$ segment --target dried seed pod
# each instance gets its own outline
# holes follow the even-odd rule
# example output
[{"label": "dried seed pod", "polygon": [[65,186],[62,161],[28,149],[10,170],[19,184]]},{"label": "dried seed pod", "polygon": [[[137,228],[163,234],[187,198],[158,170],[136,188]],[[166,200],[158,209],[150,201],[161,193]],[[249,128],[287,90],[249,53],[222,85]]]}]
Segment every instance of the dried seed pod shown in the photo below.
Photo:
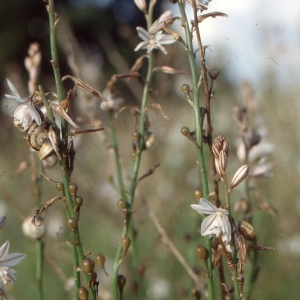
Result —
[{"label": "dried seed pod", "polygon": [[103,254],[99,253],[96,257],[96,259],[97,263],[100,268],[104,268],[105,264],[105,256]]},{"label": "dried seed pod", "polygon": [[129,248],[131,244],[131,239],[127,236],[124,237],[124,239],[123,237],[121,242],[123,251],[124,251],[126,252]]},{"label": "dried seed pod", "polygon": [[210,78],[210,79],[214,80],[218,77],[219,73],[219,70],[210,70],[209,69],[208,74]]},{"label": "dried seed pod", "polygon": [[88,300],[88,292],[86,288],[82,287],[81,286],[78,290],[78,296],[80,300]]},{"label": "dried seed pod", "polygon": [[92,259],[88,258],[85,258],[82,262],[82,268],[86,273],[90,274],[94,271],[95,263]]},{"label": "dried seed pod", "polygon": [[68,219],[68,227],[73,231],[75,231],[78,225],[78,220],[76,218],[72,217]]},{"label": "dried seed pod", "polygon": [[245,221],[239,221],[238,224],[238,228],[239,232],[243,235],[246,240],[250,241],[254,239],[256,235],[256,233],[254,229],[251,224]]},{"label": "dried seed pod", "polygon": [[201,298],[201,292],[195,289],[192,290],[192,295],[194,296],[196,300],[200,300]]},{"label": "dried seed pod", "polygon": [[120,274],[118,276],[118,286],[120,291],[123,291],[124,288],[126,283],[126,277],[124,275]]},{"label": "dried seed pod", "polygon": [[151,148],[154,144],[156,140],[156,139],[153,133],[152,132],[148,132],[147,136],[146,137],[145,144],[145,148],[147,149]]},{"label": "dried seed pod", "polygon": [[197,246],[196,249],[196,256],[202,260],[206,260],[207,258],[208,253],[207,250],[204,246],[200,245],[201,246]]}]

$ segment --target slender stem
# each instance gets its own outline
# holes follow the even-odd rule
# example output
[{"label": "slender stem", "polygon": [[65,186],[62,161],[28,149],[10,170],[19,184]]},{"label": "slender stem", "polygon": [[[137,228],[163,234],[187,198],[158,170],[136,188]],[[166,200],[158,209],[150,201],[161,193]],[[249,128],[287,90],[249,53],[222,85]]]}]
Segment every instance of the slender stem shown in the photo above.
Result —
[{"label": "slender stem", "polygon": [[[199,77],[197,73],[194,54],[192,39],[192,35],[188,25],[187,19],[183,5],[182,0],[179,0],[178,2],[182,18],[183,25],[185,29],[185,32],[188,49],[188,58],[189,60],[192,78],[193,92],[193,105],[196,136],[197,145],[201,145],[198,149],[198,156],[201,179],[203,192],[203,196],[208,199],[208,193],[209,195],[207,176],[206,172],[204,156],[202,144],[202,128],[200,120],[199,96],[198,77]],[[208,279],[208,289],[209,299],[211,300],[215,298],[214,293],[214,288],[212,266],[212,260],[211,241],[208,237],[204,237],[205,245],[208,251]]]},{"label": "slender stem", "polygon": [[117,138],[115,126],[114,127],[113,113],[111,113],[109,112],[108,114],[110,126],[110,133],[111,137],[112,145],[114,149],[115,158],[117,174],[118,183],[118,187],[122,198],[125,200],[127,200],[127,198],[124,185],[122,173],[122,169],[120,161],[120,157],[119,155]]},{"label": "slender stem", "polygon": [[[43,245],[44,247],[43,242],[41,239],[37,239],[39,240],[36,240],[36,273],[37,295],[37,299],[39,300],[43,300]],[[32,170],[32,179],[35,189],[34,187],[36,197],[37,207],[40,207],[42,202],[42,186],[41,188],[42,182],[42,177],[40,174],[39,170],[41,169],[42,165],[39,159],[37,163],[38,156],[31,152],[30,156],[31,164],[33,169]]]},{"label": "slender stem", "polygon": [[[57,49],[56,30],[56,29],[58,22],[58,17],[55,13],[54,6],[54,0],[49,0],[47,8],[49,17],[50,33],[50,43],[52,60],[51,61],[53,68],[54,73],[57,92],[58,101],[60,104],[63,99],[64,99],[62,81],[59,65]],[[62,137],[63,135],[64,137],[68,130],[68,125],[67,121],[63,118],[61,118],[61,122],[62,126],[61,128],[62,132]]]},{"label": "slender stem", "polygon": [[[56,28],[58,21],[54,8],[54,0],[49,0],[47,8],[49,16],[50,30],[50,43],[52,59],[51,63],[52,63],[55,79],[58,99],[59,103],[64,99],[63,92],[62,81],[59,66],[57,50],[56,33]],[[67,214],[69,218],[74,217],[75,219],[74,205],[72,197],[69,191],[69,186],[70,180],[69,175],[69,166],[67,160],[63,159],[60,163],[61,169],[61,173],[64,186],[64,191],[66,199],[67,207]],[[71,243],[73,263],[74,266],[79,266],[82,261],[85,257],[83,251],[80,239],[79,228],[77,228],[76,233],[71,233]],[[94,300],[96,299],[95,291],[89,285],[90,277],[84,272],[82,272],[86,283],[88,287],[89,299]],[[75,299],[79,299],[77,291],[80,286],[80,274],[74,270],[75,284],[76,288]],[[62,117],[62,137],[66,136],[68,129],[68,123]],[[67,140],[64,140],[62,144],[62,152],[67,148],[68,142]]]},{"label": "slender stem", "polygon": [[[125,217],[124,224],[122,232],[122,237],[128,236],[128,230],[130,225],[132,213],[132,209],[137,183],[138,173],[140,165],[142,153],[142,149],[144,148],[145,124],[146,116],[146,107],[149,96],[149,92],[151,84],[153,72],[152,71],[154,63],[153,62],[153,56],[152,51],[148,57],[148,68],[145,85],[144,87],[142,101],[140,109],[139,133],[140,135],[139,148],[140,150],[136,156],[133,169],[130,189],[129,192],[129,196],[127,199],[127,212]],[[112,288],[112,295],[114,300],[119,300],[118,277],[118,273],[120,265],[120,258],[122,254],[122,248],[119,244],[115,258],[113,269],[112,280],[111,284]],[[149,6],[147,18],[147,24],[148,30],[152,24],[152,20],[154,5],[157,0],[151,0]]]}]

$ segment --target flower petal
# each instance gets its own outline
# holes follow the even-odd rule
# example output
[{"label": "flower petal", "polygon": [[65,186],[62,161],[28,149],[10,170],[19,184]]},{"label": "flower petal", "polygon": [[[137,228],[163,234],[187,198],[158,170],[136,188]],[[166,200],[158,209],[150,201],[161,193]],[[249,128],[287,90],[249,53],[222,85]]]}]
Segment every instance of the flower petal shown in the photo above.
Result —
[{"label": "flower petal", "polygon": [[1,246],[0,251],[0,263],[2,259],[2,257],[4,257],[8,254],[10,243],[10,241],[8,240]]},{"label": "flower petal", "polygon": [[146,41],[150,40],[152,37],[145,29],[141,27],[137,27],[136,30],[137,28],[138,35],[140,38]]},{"label": "flower petal", "polygon": [[14,266],[23,260],[26,256],[25,254],[19,253],[13,253],[5,255],[2,259],[1,257],[0,264],[0,268],[5,267],[9,267]]},{"label": "flower petal", "polygon": [[15,87],[9,79],[7,79],[7,83],[11,91],[15,96],[5,95],[9,97],[7,98],[12,98],[17,100],[19,103],[18,99],[22,100],[16,88]]},{"label": "flower petal", "polygon": [[206,217],[203,221],[201,225],[201,235],[204,236],[214,234],[216,234],[219,227],[219,222],[218,218],[216,214],[211,214],[210,216]]}]

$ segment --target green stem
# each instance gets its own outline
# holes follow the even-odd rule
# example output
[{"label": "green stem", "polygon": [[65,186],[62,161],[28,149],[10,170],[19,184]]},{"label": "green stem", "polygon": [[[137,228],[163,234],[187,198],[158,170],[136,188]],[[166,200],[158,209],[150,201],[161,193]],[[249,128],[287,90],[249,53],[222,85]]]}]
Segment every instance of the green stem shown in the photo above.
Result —
[{"label": "green stem", "polygon": [[[122,232],[122,238],[128,235],[128,232],[131,220],[132,213],[132,209],[137,183],[138,173],[140,165],[142,153],[142,149],[144,148],[145,124],[146,116],[146,107],[149,96],[149,92],[152,79],[153,72],[152,71],[154,63],[153,62],[153,55],[151,51],[148,57],[148,68],[145,85],[144,87],[142,101],[140,109],[139,134],[140,134],[139,147],[140,150],[137,154],[135,159],[134,164],[132,175],[131,184],[129,192],[129,196],[127,199],[127,211]],[[113,269],[111,287],[112,285],[112,295],[114,300],[118,300],[119,298],[118,279],[118,275],[120,264],[119,262],[122,254],[122,247],[123,246],[119,245],[115,258]],[[154,6],[157,0],[151,0],[149,7],[147,22],[148,31],[152,23],[152,18]]]},{"label": "green stem", "polygon": [[37,299],[39,300],[43,300],[43,258],[43,245],[44,247],[42,240],[38,239],[36,242],[36,275],[37,291],[37,295],[38,295]]},{"label": "green stem", "polygon": [[[191,32],[189,28],[187,19],[183,5],[182,0],[179,0],[178,2],[182,18],[183,25],[185,29],[186,40],[188,48],[188,56],[191,72],[192,77],[193,95],[193,104],[194,116],[196,135],[196,141],[199,146],[197,151],[199,163],[199,170],[201,178],[203,193],[204,198],[208,199],[209,190],[208,189],[208,183],[205,165],[204,155],[203,151],[202,142],[202,130],[200,114],[199,101],[199,97],[198,76],[196,68],[195,59],[192,40],[192,36]],[[208,284],[208,291],[209,299],[211,300],[215,298],[214,293],[214,289],[212,264],[212,260],[211,241],[208,236],[204,238],[206,247],[208,251],[208,272],[207,276]]]},{"label": "green stem", "polygon": [[115,126],[114,127],[113,113],[111,113],[109,112],[108,114],[110,126],[110,133],[111,137],[112,145],[114,149],[115,158],[116,168],[117,172],[118,186],[122,199],[127,200],[127,198],[124,185],[122,173],[122,169],[120,161],[120,157],[119,155],[117,138]]},{"label": "green stem", "polygon": [[[64,99],[62,81],[59,65],[57,49],[56,30],[58,20],[56,17],[54,7],[54,0],[49,0],[47,8],[49,17],[50,33],[50,43],[52,60],[51,61],[53,68],[54,73],[57,92],[58,101],[60,104],[63,99]],[[68,130],[68,124],[66,120],[62,118],[61,117],[61,122],[62,126],[61,128],[63,137],[65,136]]]}]

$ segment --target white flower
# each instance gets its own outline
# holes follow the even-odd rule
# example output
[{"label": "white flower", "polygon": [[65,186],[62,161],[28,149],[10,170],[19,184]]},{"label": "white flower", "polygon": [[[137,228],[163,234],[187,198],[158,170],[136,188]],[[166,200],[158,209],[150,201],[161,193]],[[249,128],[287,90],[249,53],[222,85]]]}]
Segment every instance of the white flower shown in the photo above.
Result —
[{"label": "white flower", "polygon": [[24,254],[18,253],[14,253],[8,254],[10,243],[11,242],[7,241],[1,246],[0,251],[0,278],[1,276],[0,283],[0,288],[5,284],[6,284],[11,281],[16,281],[16,278],[17,272],[9,267],[14,266],[24,259],[26,255]]},{"label": "white flower", "polygon": [[176,41],[173,36],[169,35],[162,34],[161,30],[153,35],[149,34],[145,29],[141,27],[137,27],[138,35],[143,41],[137,45],[137,47],[133,51],[137,51],[141,49],[147,49],[147,53],[149,53],[154,49],[160,49],[164,54],[168,54],[167,53],[166,49],[161,45],[171,44],[175,42],[177,42]]},{"label": "white flower", "polygon": [[14,95],[4,95],[8,98],[13,99],[22,104],[15,110],[14,115],[14,125],[21,128],[21,129],[26,130],[29,128],[33,121],[34,119],[38,125],[41,125],[41,118],[31,99],[31,97],[25,98],[21,98],[17,90],[14,86],[11,81],[7,79],[7,82],[10,89]]},{"label": "white flower", "polygon": [[209,215],[203,221],[201,225],[201,236],[210,235],[214,235],[219,236],[220,232],[221,233],[226,236],[226,240],[230,241],[231,237],[231,226],[227,216],[229,213],[227,210],[219,208],[215,206],[210,202],[201,197],[199,205],[192,204],[191,207],[199,213],[202,214]]}]

